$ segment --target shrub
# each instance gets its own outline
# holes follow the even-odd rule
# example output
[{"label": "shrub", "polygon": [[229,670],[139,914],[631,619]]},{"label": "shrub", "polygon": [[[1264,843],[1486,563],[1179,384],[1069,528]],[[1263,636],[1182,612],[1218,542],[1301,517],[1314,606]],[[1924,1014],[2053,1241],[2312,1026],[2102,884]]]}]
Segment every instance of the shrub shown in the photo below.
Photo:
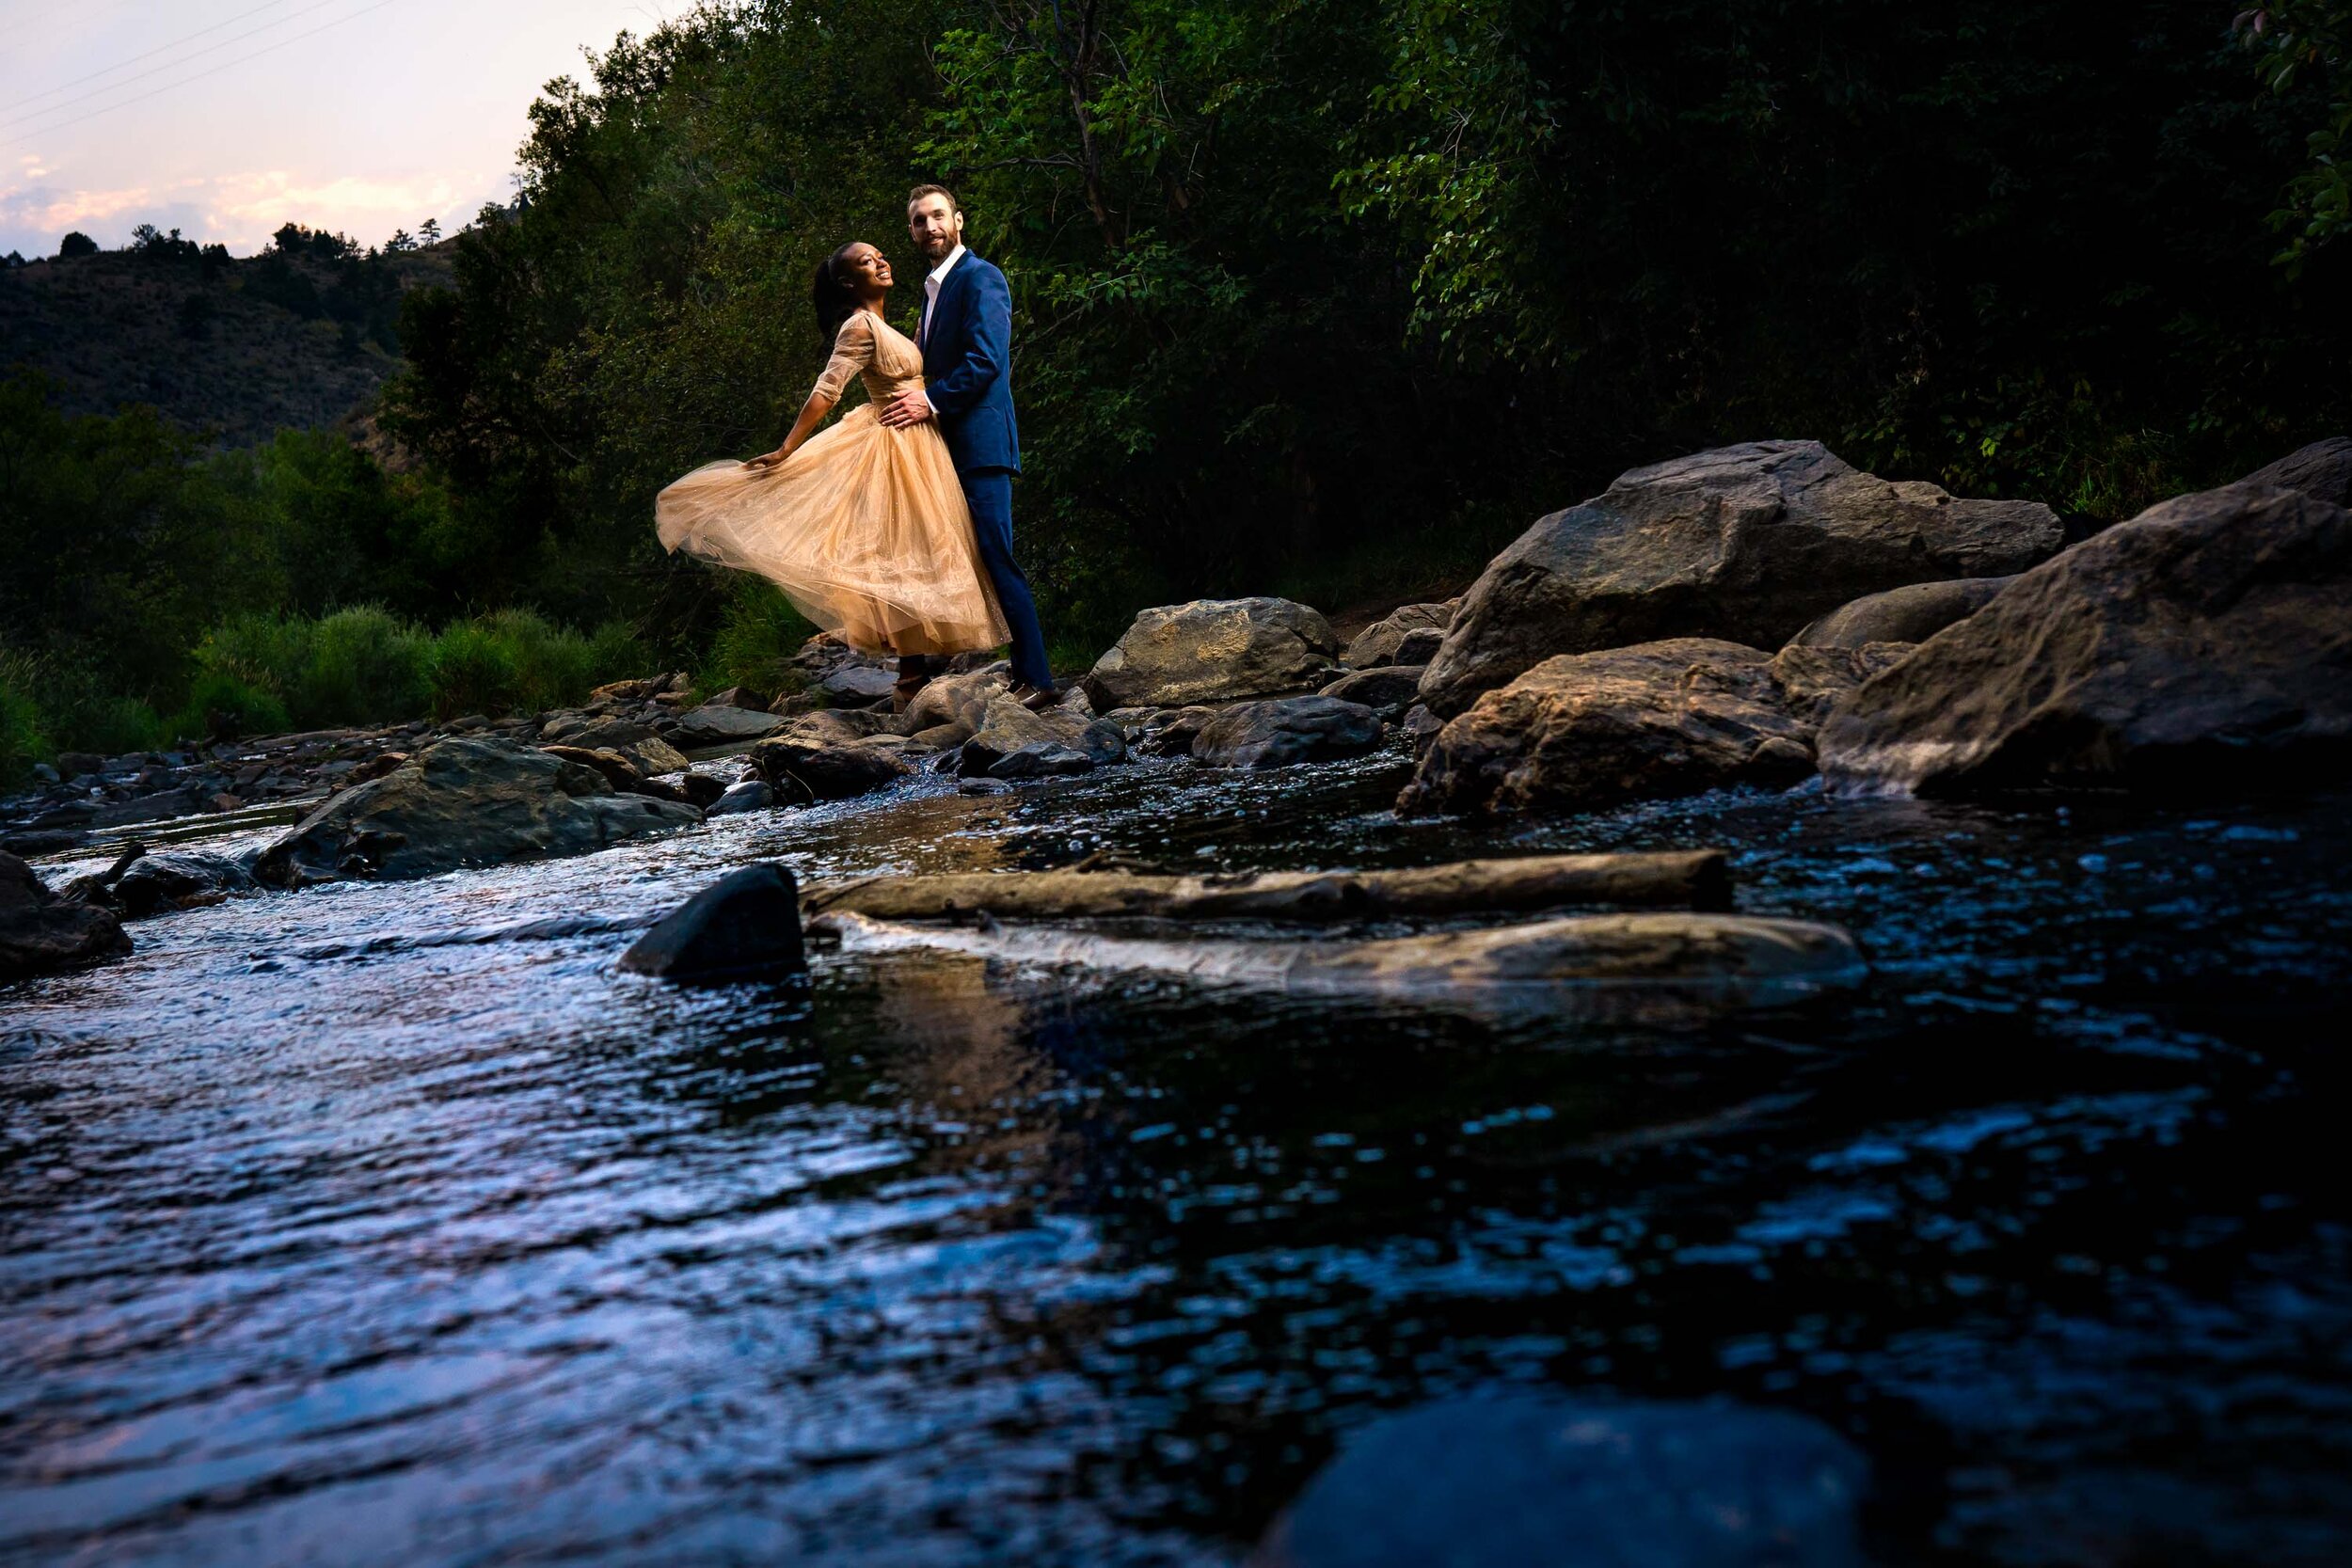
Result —
[{"label": "shrub", "polygon": [[31,658],[18,654],[0,654],[0,789],[13,789],[23,783],[34,763],[52,754],[52,748],[44,730],[37,695],[39,671]]},{"label": "shrub", "polygon": [[607,621],[596,627],[590,639],[593,685],[654,673],[654,657],[631,625],[619,621]]},{"label": "shrub", "polygon": [[733,581],[729,601],[696,685],[706,692],[743,684],[767,692],[781,691],[800,685],[790,660],[816,629],[773,585],[755,578],[741,577]]},{"label": "shrub", "polygon": [[217,736],[262,736],[283,733],[293,728],[286,705],[278,697],[224,671],[208,671],[196,676],[187,701],[167,726],[175,736],[205,740]]},{"label": "shrub", "polygon": [[316,622],[265,612],[250,612],[230,618],[204,635],[194,654],[198,675],[227,674],[289,704],[301,686],[310,664]]},{"label": "shrub", "polygon": [[505,651],[516,673],[515,705],[522,710],[537,710],[578,703],[594,684],[591,647],[587,640],[573,631],[552,626],[532,610],[509,609],[492,614],[479,622]]},{"label": "shrub", "polygon": [[152,706],[136,697],[114,696],[81,696],[69,703],[50,705],[49,733],[59,748],[115,755],[156,750],[172,738]]},{"label": "shrub", "polygon": [[366,606],[340,610],[318,621],[310,630],[309,653],[292,705],[296,720],[306,727],[406,720],[424,713],[433,700],[433,646],[427,634],[379,607]]},{"label": "shrub", "polygon": [[453,624],[440,634],[434,647],[431,670],[433,712],[439,720],[475,713],[494,715],[514,707],[519,680],[511,651],[484,623],[470,622]]}]

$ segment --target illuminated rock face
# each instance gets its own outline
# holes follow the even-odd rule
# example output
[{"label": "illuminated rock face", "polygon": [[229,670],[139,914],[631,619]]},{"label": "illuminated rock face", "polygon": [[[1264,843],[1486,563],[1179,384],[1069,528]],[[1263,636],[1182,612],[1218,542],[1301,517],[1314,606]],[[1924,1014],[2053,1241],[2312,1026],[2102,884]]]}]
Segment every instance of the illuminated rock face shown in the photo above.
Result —
[{"label": "illuminated rock face", "polygon": [[2246,483],[2171,500],[2092,537],[2020,578],[1985,608],[1932,638],[1836,706],[1820,736],[1821,769],[1839,787],[1949,795],[2076,784],[2150,790],[2258,791],[2337,779],[2352,745],[2352,513],[2303,491]]},{"label": "illuminated rock face", "polygon": [[1420,701],[1447,719],[1548,658],[1681,637],[1717,638],[1765,649],[1778,648],[1813,621],[1857,598],[1915,582],[2013,575],[2050,558],[2063,542],[2057,515],[2038,502],[1959,499],[1924,483],[1892,483],[1854,469],[1815,441],[1767,441],[1713,450],[1625,473],[1602,495],[1542,519],[1493,561],[1465,595],[1420,686]]},{"label": "illuminated rock face", "polygon": [[1324,615],[1304,605],[1279,598],[1257,597],[1230,600],[1205,600],[1145,610],[1087,675],[1085,687],[1098,711],[1125,706],[1174,706],[1228,702],[1311,690],[1329,682],[1343,648]]}]

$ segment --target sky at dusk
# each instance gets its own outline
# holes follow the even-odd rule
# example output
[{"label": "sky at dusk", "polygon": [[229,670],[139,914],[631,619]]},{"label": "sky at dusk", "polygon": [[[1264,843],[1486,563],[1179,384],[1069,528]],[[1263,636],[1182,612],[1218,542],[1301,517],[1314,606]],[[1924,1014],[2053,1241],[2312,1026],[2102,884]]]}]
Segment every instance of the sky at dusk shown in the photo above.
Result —
[{"label": "sky at dusk", "polygon": [[50,256],[72,229],[115,248],[143,221],[248,255],[285,221],[344,232],[369,245],[431,217],[453,230],[488,201],[506,199],[532,99],[548,78],[584,73],[581,46],[606,47],[620,30],[641,33],[689,7],[679,0],[0,0],[0,255]]}]

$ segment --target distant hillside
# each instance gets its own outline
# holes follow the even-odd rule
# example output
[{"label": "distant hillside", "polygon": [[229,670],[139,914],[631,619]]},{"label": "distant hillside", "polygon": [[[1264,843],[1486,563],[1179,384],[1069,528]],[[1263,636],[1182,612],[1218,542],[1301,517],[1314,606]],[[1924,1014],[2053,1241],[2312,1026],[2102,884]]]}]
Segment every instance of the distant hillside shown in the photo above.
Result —
[{"label": "distant hillside", "polygon": [[59,378],[72,412],[111,413],[128,403],[152,404],[176,423],[234,448],[265,439],[278,428],[331,425],[363,409],[397,366],[398,296],[407,289],[448,279],[454,242],[387,254],[357,252],[338,237],[289,229],[271,251],[242,261],[172,238],[153,237],[143,246],[0,268],[0,370],[29,363]]}]

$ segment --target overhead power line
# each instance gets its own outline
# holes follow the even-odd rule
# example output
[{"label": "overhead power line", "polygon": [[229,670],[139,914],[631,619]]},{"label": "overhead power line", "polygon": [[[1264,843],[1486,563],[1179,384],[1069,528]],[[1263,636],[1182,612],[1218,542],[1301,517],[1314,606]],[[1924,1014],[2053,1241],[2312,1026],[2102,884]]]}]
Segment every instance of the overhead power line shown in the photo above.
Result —
[{"label": "overhead power line", "polygon": [[[316,0],[313,4],[226,40],[157,65],[138,73],[105,85],[79,97],[19,114],[0,122],[0,132],[7,132],[51,114],[62,112],[100,98],[134,84],[180,68],[206,55],[214,54],[337,4],[343,0]],[[36,134],[57,127],[41,126],[29,128]],[[70,120],[59,123],[75,123]]]},{"label": "overhead power line", "polygon": [[277,42],[158,87],[146,96],[102,107],[80,116],[25,131],[0,145],[0,150],[9,150],[27,144],[33,137],[45,135],[147,102],[151,98],[213,76],[316,36],[393,4],[395,0],[377,0],[362,8]]},{"label": "overhead power line", "polygon": [[109,66],[21,100],[18,107],[56,96],[72,87],[115,72],[251,17],[285,4],[288,0],[266,0],[265,4]]}]

